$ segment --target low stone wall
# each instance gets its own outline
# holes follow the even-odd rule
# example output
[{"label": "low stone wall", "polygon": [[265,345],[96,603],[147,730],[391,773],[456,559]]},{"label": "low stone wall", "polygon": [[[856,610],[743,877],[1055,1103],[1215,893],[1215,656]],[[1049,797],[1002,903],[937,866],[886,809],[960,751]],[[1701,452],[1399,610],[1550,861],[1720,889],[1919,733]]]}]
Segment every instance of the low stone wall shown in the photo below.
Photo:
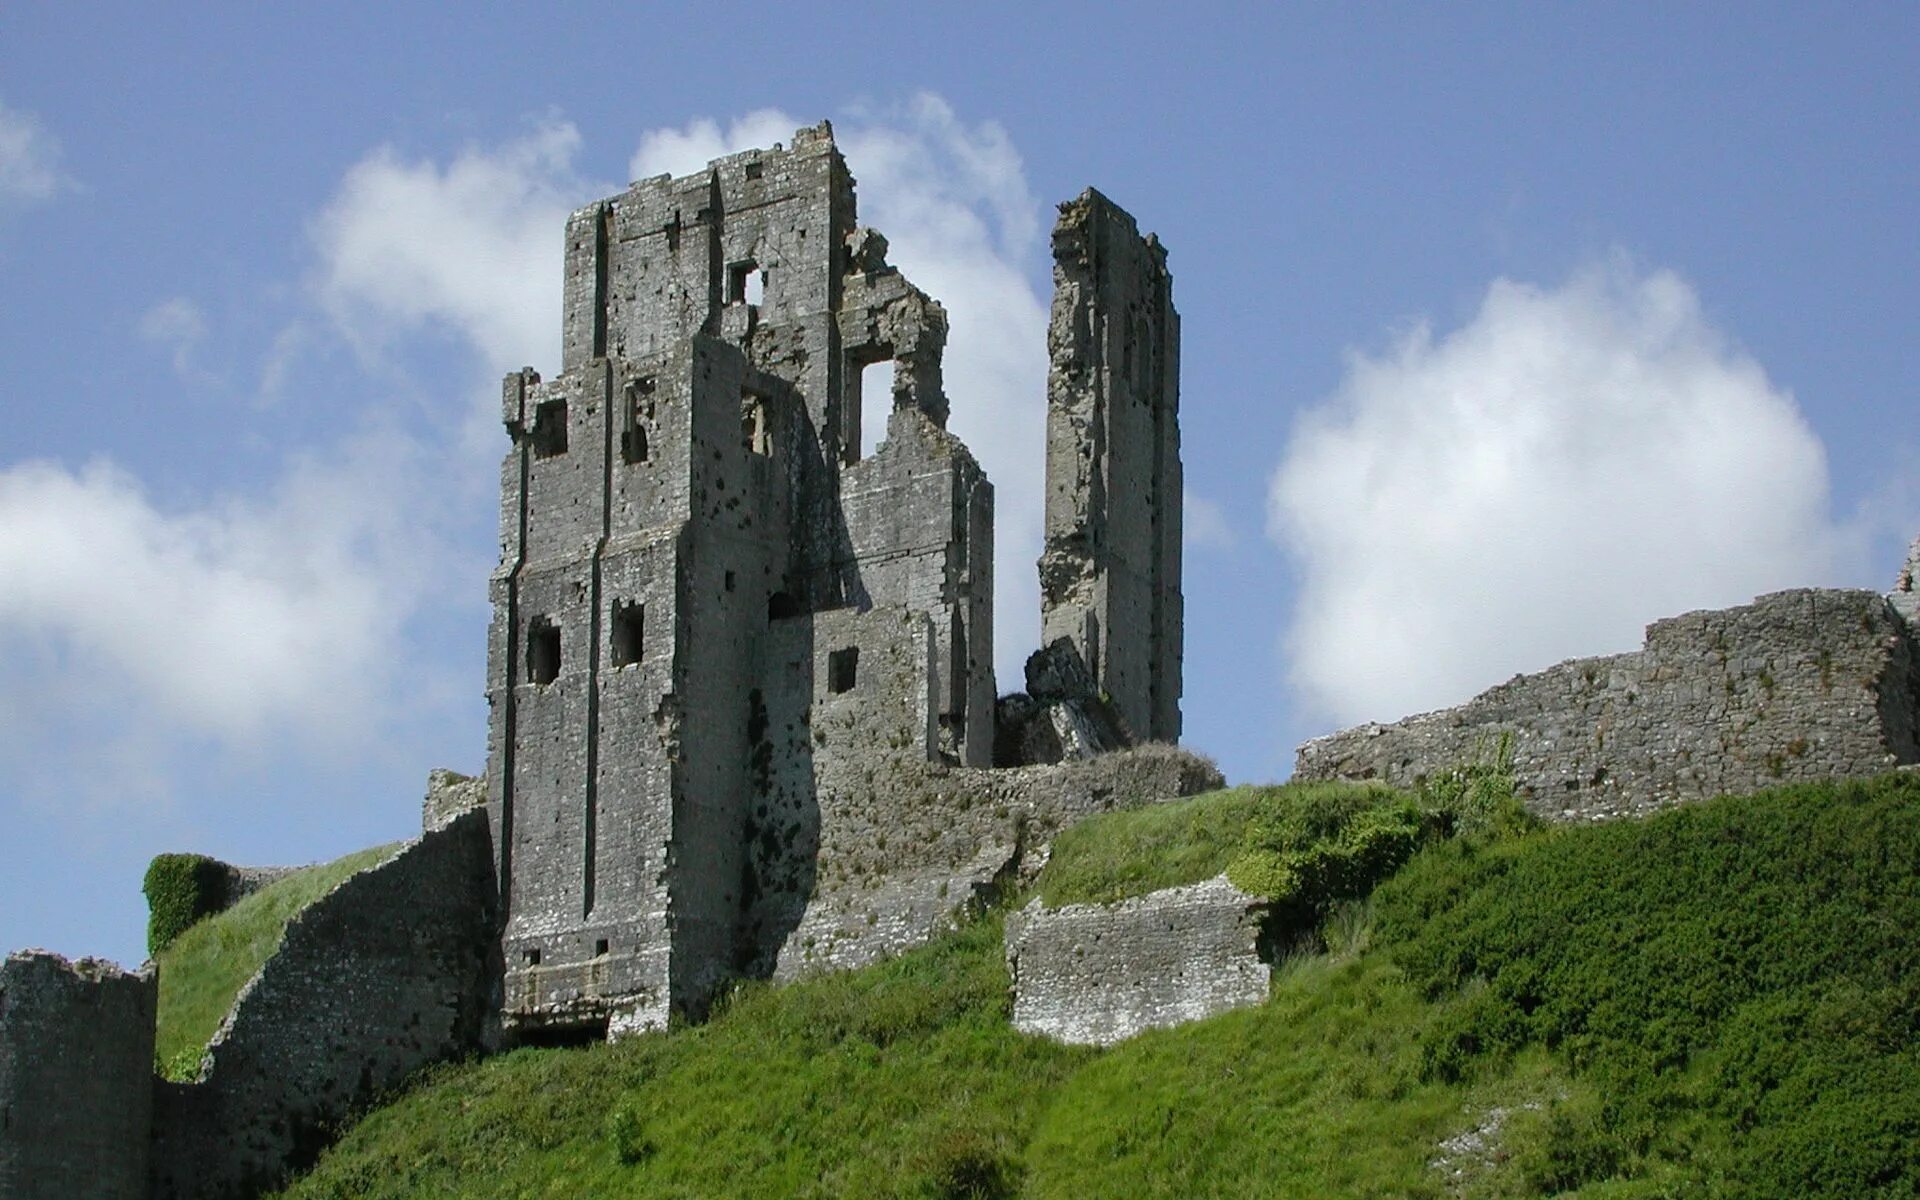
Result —
[{"label": "low stone wall", "polygon": [[759,909],[763,942],[777,954],[772,973],[784,979],[814,970],[854,968],[923,943],[950,926],[956,909],[987,900],[1038,870],[1055,833],[1081,819],[1105,811],[1138,807],[1216,789],[1225,783],[1211,762],[1176,747],[1152,744],[1088,759],[1009,769],[956,768],[898,758],[823,779],[818,800],[818,854],[808,886],[763,896]]},{"label": "low stone wall", "polygon": [[1467,761],[1487,761],[1507,739],[1516,783],[1530,810],[1552,820],[1592,820],[1642,813],[1681,801],[1799,781],[1871,775],[1920,759],[1920,671],[1912,635],[1886,598],[1869,591],[1804,589],[1771,594],[1739,608],[1691,613],[1651,624],[1642,651],[1573,661],[1496,686],[1457,708],[1415,716],[1391,725],[1369,724],[1308,742],[1298,750],[1295,779],[1376,779],[1407,786]]},{"label": "low stone wall", "polygon": [[[153,1175],[155,1200],[214,1200],[255,1195],[313,1157],[351,1113],[423,1066],[477,1049],[490,1012],[495,892],[485,814],[475,811],[403,847],[392,858],[351,876],[291,920],[280,948],[243,990],[212,1044],[199,1080],[191,1084],[154,1083]],[[144,1070],[151,1071],[151,1040]]]},{"label": "low stone wall", "polygon": [[1071,905],[1049,910],[1037,900],[1006,919],[1005,947],[1014,996],[1013,1023],[1019,1030],[1069,1043],[1108,1045],[1149,1029],[1170,1026],[1261,1003],[1267,994],[1271,969],[1257,955],[1260,900],[1237,889],[1222,876],[1197,884],[1163,890],[1110,905]]},{"label": "low stone wall", "polygon": [[151,969],[131,974],[108,962],[88,958],[74,963],[43,950],[29,950],[10,955],[0,967],[0,1196],[10,1200],[68,1200],[76,1196],[108,1200],[145,1200],[147,1187],[157,987]]}]

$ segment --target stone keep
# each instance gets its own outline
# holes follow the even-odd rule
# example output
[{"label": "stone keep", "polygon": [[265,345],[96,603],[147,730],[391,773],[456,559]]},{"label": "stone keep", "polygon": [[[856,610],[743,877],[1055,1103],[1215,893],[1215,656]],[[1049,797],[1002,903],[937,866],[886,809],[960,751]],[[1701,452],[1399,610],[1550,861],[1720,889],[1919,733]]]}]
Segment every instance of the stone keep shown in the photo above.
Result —
[{"label": "stone keep", "polygon": [[[774,715],[846,708],[873,725],[869,738],[928,762],[985,767],[993,755],[992,487],[966,448],[948,433],[941,372],[945,311],[887,264],[885,239],[856,225],[853,181],[826,124],[798,132],[791,146],[733,154],[686,178],[652,178],[573,214],[566,229],[563,373],[549,382],[526,370],[506,377],[502,416],[513,442],[502,471],[502,562],[491,583],[489,800],[504,904],[504,1017],[509,1034],[610,1023],[615,1030],[659,1024],[671,1008],[695,1013],[752,952],[743,933],[759,886],[748,828],[774,779],[793,776],[791,740],[765,736]],[[861,368],[890,359],[894,372],[886,441],[861,457]],[[886,685],[859,705],[832,703]]]},{"label": "stone keep", "polygon": [[1154,236],[1141,237],[1133,218],[1091,188],[1062,209],[1053,236],[1055,291],[1050,320],[1045,541],[1041,563],[1043,645],[1065,636],[1074,642],[1098,685],[1135,738],[1177,742],[1181,731],[1183,619],[1181,586],[1182,484],[1178,423],[1178,326],[1164,250]]}]

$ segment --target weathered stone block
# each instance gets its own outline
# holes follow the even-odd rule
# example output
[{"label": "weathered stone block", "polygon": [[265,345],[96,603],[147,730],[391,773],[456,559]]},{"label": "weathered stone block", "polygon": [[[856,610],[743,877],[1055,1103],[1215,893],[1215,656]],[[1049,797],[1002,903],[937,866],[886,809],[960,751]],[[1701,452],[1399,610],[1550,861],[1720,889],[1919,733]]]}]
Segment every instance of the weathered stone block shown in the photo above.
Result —
[{"label": "weathered stone block", "polygon": [[1050,910],[1037,900],[1007,917],[1005,943],[1014,996],[1014,1027],[1068,1043],[1108,1045],[1152,1028],[1167,1027],[1265,1001],[1271,970],[1256,952],[1262,903],[1220,877],[1197,884],[1167,889],[1108,905],[1069,905]]}]

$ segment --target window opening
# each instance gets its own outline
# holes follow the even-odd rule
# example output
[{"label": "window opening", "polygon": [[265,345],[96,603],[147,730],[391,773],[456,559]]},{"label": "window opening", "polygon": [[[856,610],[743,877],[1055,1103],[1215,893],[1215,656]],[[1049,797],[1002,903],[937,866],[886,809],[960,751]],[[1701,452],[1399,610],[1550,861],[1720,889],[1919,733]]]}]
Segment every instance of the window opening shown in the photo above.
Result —
[{"label": "window opening", "polygon": [[627,464],[646,462],[649,452],[647,429],[653,419],[656,382],[651,376],[629,382],[626,391],[626,410],[621,442],[622,457]]},{"label": "window opening", "polygon": [[768,457],[772,451],[771,422],[769,408],[766,400],[749,392],[742,392],[742,432],[744,445],[750,453]]},{"label": "window opening", "polygon": [[790,594],[783,591],[776,591],[768,597],[768,617],[770,621],[800,615],[801,610],[799,604]]},{"label": "window opening", "polygon": [[860,373],[860,458],[871,455],[886,436],[889,417],[893,406],[893,394],[895,375],[895,363],[891,358],[864,365]]},{"label": "window opening", "polygon": [[527,642],[527,676],[532,683],[543,686],[553,683],[559,674],[561,655],[560,629],[547,617],[536,617],[529,626]]},{"label": "window opening", "polygon": [[724,571],[724,589],[728,592],[734,592],[736,584],[736,576],[735,572],[731,570]]},{"label": "window opening", "polygon": [[617,668],[632,666],[641,662],[644,642],[644,606],[636,602],[616,601],[613,606],[610,642],[612,665]]},{"label": "window opening", "polygon": [[857,646],[830,652],[828,663],[828,680],[830,692],[837,694],[849,691],[855,686],[859,652]]},{"label": "window opening", "polygon": [[568,447],[568,418],[567,405],[564,399],[541,402],[537,405],[531,439],[536,457],[547,458],[565,453]]},{"label": "window opening", "polygon": [[764,297],[766,272],[760,269],[754,261],[748,260],[729,265],[727,269],[727,288],[726,299],[728,304],[738,304],[759,305]]},{"label": "window opening", "polygon": [[604,957],[608,955],[610,948],[610,944],[608,939],[596,939],[594,946],[594,952],[596,957]]},{"label": "window opening", "polygon": [[524,951],[524,961],[527,966],[538,966],[541,961],[541,950],[538,948],[529,948]]},{"label": "window opening", "polygon": [[759,179],[763,177],[764,166],[762,162],[757,161],[753,161],[746,164],[745,169],[745,177],[748,179]]}]

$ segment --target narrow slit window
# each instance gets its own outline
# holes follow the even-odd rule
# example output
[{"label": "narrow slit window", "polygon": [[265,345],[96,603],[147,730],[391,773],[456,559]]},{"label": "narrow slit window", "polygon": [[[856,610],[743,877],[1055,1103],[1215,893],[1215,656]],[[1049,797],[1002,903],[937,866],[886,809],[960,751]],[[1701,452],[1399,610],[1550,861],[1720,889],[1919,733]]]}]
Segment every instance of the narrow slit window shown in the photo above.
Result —
[{"label": "narrow slit window", "polygon": [[563,399],[542,402],[537,405],[531,439],[535,456],[539,458],[550,458],[565,453],[568,447],[568,415],[567,402]]},{"label": "narrow slit window", "polygon": [[828,663],[828,680],[830,692],[838,694],[852,690],[856,683],[859,652],[857,647],[850,647],[830,652]]},{"label": "narrow slit window", "polygon": [[637,665],[641,661],[644,645],[644,607],[641,603],[617,602],[613,606],[610,646],[613,666],[619,668]]},{"label": "narrow slit window", "polygon": [[558,677],[561,659],[561,637],[559,628],[548,618],[538,617],[530,624],[527,640],[527,676],[531,683],[542,686],[552,684]]},{"label": "narrow slit window", "polygon": [[631,381],[626,390],[626,409],[621,441],[622,458],[629,465],[648,461],[649,447],[647,430],[653,416],[656,383],[652,376]]},{"label": "narrow slit window", "polygon": [[742,430],[745,447],[750,453],[768,457],[772,452],[772,439],[769,407],[766,399],[746,391],[742,397]]}]

